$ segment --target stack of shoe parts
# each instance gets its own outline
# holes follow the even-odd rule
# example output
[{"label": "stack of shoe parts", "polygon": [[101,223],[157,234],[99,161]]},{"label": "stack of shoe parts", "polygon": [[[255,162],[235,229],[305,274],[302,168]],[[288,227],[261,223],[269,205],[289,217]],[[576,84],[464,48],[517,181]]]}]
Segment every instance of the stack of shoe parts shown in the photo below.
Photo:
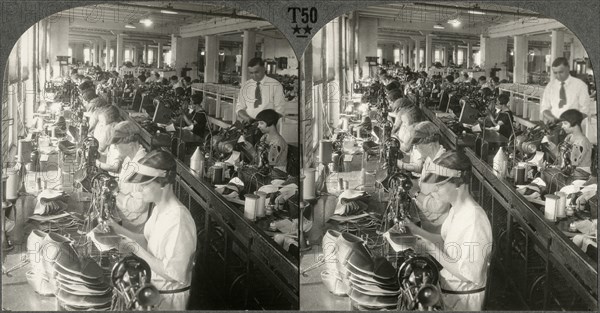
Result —
[{"label": "stack of shoe parts", "polygon": [[360,310],[381,310],[396,309],[400,292],[400,287],[397,280],[397,274],[396,270],[390,262],[384,257],[374,257],[362,239],[349,233],[341,233],[336,241],[337,255],[337,268],[343,282],[348,288],[347,294],[351,299],[355,307]]},{"label": "stack of shoe parts", "polygon": [[70,239],[55,233],[49,233],[43,241],[41,249],[43,253],[43,259],[42,263],[50,285],[53,292],[58,299],[59,305],[66,310],[72,311],[101,310],[109,310],[112,302],[112,289],[105,281],[103,269],[90,257],[80,257],[74,248]]}]

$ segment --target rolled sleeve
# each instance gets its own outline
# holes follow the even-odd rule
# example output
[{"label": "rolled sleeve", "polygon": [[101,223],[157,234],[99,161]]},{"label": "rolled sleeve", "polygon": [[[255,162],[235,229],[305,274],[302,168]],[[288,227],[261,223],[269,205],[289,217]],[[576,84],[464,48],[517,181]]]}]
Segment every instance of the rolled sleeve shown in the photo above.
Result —
[{"label": "rolled sleeve", "polygon": [[274,87],[274,110],[283,116],[285,115],[285,101],[283,87],[278,81],[277,83]]},{"label": "rolled sleeve", "polygon": [[542,112],[546,110],[550,110],[552,109],[551,102],[550,90],[552,85],[548,85],[544,90],[543,95],[541,101],[540,108],[540,112]]}]

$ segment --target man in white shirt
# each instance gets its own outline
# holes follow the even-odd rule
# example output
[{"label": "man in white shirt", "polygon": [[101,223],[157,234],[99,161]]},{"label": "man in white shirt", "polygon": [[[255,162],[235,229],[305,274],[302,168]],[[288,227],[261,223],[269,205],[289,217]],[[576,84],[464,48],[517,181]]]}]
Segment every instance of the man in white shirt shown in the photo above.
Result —
[{"label": "man in white shirt", "polygon": [[272,109],[284,117],[284,95],[283,86],[276,80],[265,75],[264,61],[260,58],[254,58],[249,61],[248,66],[250,79],[243,83],[240,90],[236,105],[236,113],[239,119],[245,121],[249,121],[256,118],[258,113],[266,109]]},{"label": "man in white shirt", "polygon": [[558,57],[552,64],[552,71],[555,79],[551,81],[545,88],[541,102],[540,109],[544,117],[555,122],[562,113],[570,109],[575,109],[589,116],[596,111],[592,107],[587,85],[580,79],[570,76],[568,60],[563,57]]}]

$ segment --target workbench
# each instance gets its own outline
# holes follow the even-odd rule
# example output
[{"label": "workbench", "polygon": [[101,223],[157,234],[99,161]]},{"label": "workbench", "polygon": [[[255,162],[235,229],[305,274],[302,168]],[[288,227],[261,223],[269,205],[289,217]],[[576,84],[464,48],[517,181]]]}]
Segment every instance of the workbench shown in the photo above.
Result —
[{"label": "workbench", "polygon": [[[299,288],[298,269],[298,257],[285,250],[275,242],[267,232],[270,220],[268,218],[256,221],[250,221],[244,217],[243,206],[229,202],[206,181],[194,175],[189,167],[189,157],[181,156],[177,160],[177,182],[175,186],[175,192],[181,202],[189,208],[200,232],[198,243],[202,250],[204,261],[203,270],[209,271],[216,288],[224,291],[223,302],[230,304],[231,308],[260,309],[297,309]],[[144,146],[150,150],[153,136],[124,112],[122,116],[135,122],[139,127]],[[259,189],[267,180],[255,180],[252,188]],[[290,213],[297,212],[297,203],[289,201]],[[275,171],[280,176],[284,176],[283,172]]]}]

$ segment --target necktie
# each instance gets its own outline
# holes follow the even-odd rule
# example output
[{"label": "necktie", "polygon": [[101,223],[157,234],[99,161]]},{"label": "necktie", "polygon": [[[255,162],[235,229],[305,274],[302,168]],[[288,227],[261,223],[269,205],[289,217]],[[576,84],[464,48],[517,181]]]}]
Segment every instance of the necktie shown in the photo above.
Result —
[{"label": "necktie", "polygon": [[255,92],[255,97],[254,108],[256,108],[262,103],[262,99],[260,87],[260,82],[257,82]]},{"label": "necktie", "polygon": [[566,105],[566,92],[564,86],[565,82],[561,82],[561,86],[559,95],[560,99],[559,104],[559,108],[563,108],[564,105]]}]

